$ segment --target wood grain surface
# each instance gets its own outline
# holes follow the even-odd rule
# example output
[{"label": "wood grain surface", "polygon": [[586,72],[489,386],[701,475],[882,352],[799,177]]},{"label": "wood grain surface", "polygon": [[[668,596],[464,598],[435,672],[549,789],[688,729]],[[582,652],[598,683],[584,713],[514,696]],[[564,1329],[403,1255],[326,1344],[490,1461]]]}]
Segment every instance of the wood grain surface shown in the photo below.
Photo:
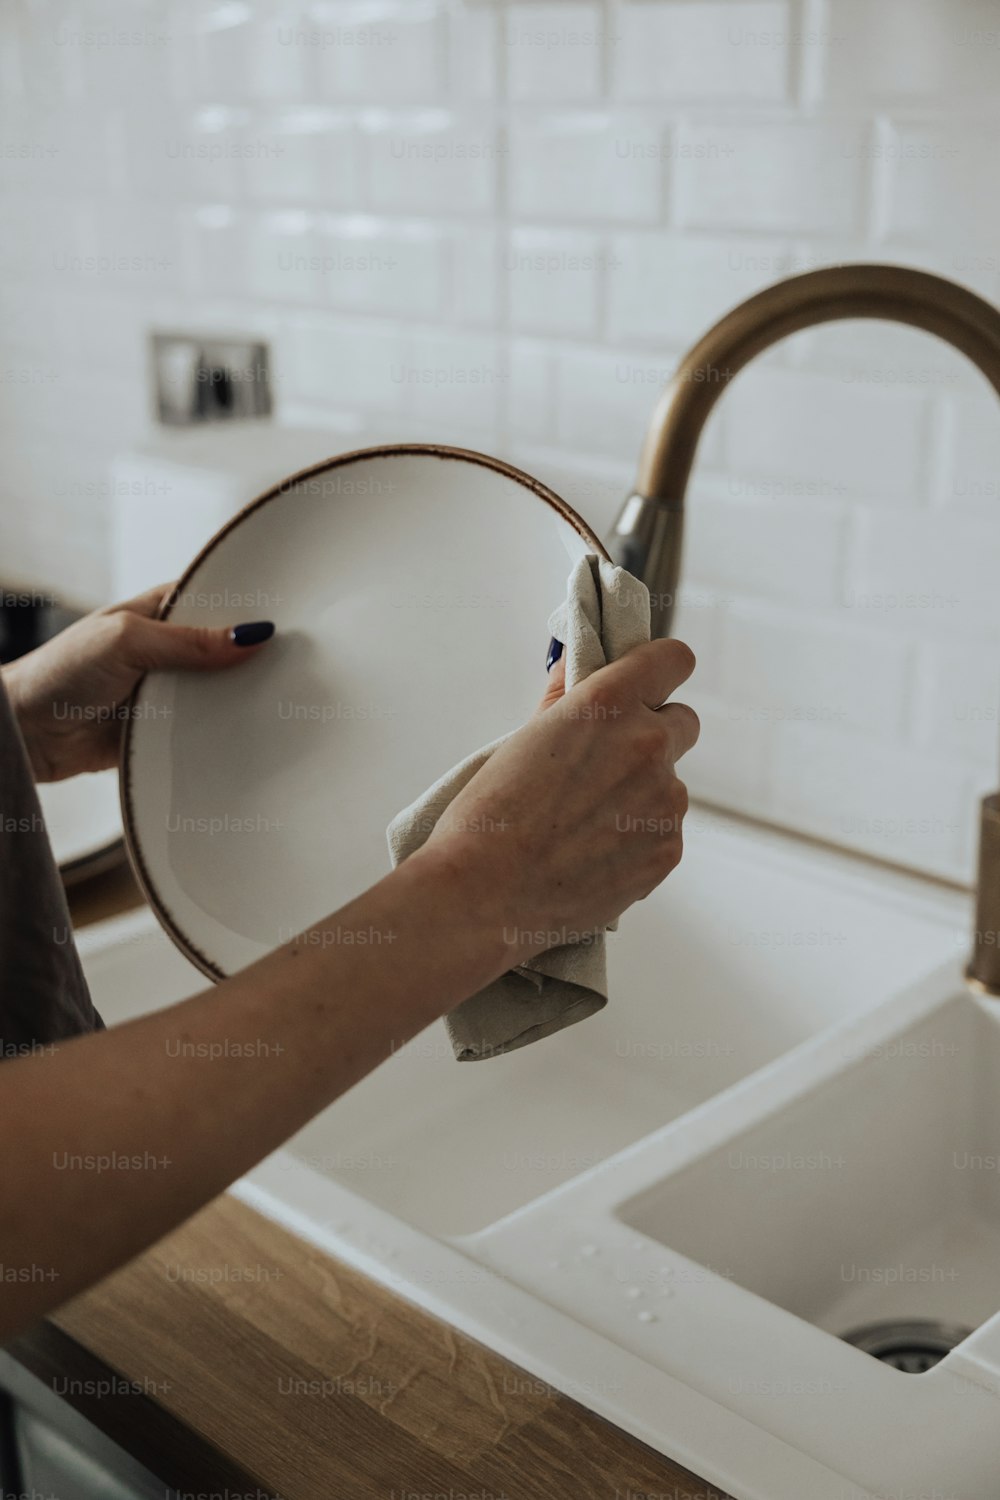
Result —
[{"label": "wood grain surface", "polygon": [[723,1500],[728,1498],[562,1394],[378,1284],[301,1241],[227,1195],[137,1260],[58,1312],[53,1321],[9,1347],[14,1356],[47,1381],[59,1366],[91,1360],[148,1394],[90,1403],[84,1413],[176,1491],[304,1500],[688,1500]]}]

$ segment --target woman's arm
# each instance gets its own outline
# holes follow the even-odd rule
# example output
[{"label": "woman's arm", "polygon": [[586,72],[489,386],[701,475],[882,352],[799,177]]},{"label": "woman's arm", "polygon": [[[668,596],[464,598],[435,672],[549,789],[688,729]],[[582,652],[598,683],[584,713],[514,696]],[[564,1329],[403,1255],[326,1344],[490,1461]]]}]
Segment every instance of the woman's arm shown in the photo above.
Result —
[{"label": "woman's arm", "polygon": [[[653,642],[589,678],[505,743],[456,799],[424,847],[368,892],[316,927],[215,988],[151,1017],[62,1044],[53,1052],[6,1063],[0,1077],[0,1342],[143,1249],[211,1199],[413,1035],[501,973],[540,950],[531,935],[603,927],[662,880],[679,858],[686,792],[673,763],[698,737],[695,714],[680,704],[657,709],[694,667],[691,652],[678,642]],[[363,947],[338,940],[346,929],[373,929],[385,940]]]},{"label": "woman's arm", "polygon": [[[482,931],[456,929],[454,914],[465,909],[465,878],[445,860],[422,852],[324,924],[227,981],[150,1017],[64,1043],[54,1051],[7,1062],[0,1076],[0,1342],[129,1259],[205,1204],[432,1020],[502,972],[507,963],[496,917]],[[378,930],[385,941],[360,948],[338,941],[346,928]]]}]

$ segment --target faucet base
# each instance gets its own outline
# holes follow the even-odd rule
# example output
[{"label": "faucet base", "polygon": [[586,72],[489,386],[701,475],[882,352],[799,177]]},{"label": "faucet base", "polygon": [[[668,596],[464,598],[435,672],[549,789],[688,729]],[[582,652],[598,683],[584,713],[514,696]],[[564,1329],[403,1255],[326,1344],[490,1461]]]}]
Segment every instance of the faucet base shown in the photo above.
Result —
[{"label": "faucet base", "polygon": [[975,994],[984,998],[1000,1000],[1000,984],[987,981],[977,976],[969,965],[965,972],[965,982],[968,988]]},{"label": "faucet base", "polygon": [[680,574],[684,513],[683,505],[633,493],[625,500],[606,545],[612,560],[646,584],[650,593],[652,638],[670,636]]},{"label": "faucet base", "polygon": [[1000,999],[1000,792],[982,799],[978,865],[977,897],[973,949],[966,971],[966,981],[976,993]]}]

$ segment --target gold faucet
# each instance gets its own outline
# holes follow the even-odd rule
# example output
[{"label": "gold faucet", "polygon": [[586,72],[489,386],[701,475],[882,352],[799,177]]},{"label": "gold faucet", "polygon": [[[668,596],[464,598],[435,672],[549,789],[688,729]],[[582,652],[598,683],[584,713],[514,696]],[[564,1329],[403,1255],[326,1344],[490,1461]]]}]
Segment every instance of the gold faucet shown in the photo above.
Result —
[{"label": "gold faucet", "polygon": [[[660,398],[643,445],[635,489],[622,508],[607,546],[614,560],[644,581],[651,591],[653,636],[669,636],[680,573],[685,495],[702,430],[718,398],[738,372],[758,354],[789,335],[806,328],[841,319],[870,318],[904,323],[935,334],[968,356],[1000,395],[1000,310],[956,283],[912,268],[881,264],[849,264],[812,271],[775,284],[730,310],[682,359]],[[1000,998],[1000,792],[982,801],[976,923],[972,956],[966,971],[967,983],[978,992]]]}]

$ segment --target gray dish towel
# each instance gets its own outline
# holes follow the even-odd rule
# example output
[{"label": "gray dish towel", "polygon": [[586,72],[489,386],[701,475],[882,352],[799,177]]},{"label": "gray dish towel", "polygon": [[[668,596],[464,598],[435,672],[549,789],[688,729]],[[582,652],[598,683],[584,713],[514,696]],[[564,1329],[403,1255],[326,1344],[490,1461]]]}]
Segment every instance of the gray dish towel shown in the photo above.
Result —
[{"label": "gray dish towel", "polygon": [[[601,1010],[608,1000],[604,932],[573,934],[577,940],[553,947],[510,971],[468,999],[445,1019],[457,1060],[477,1060],[498,1056],[548,1036]],[[567,691],[589,675],[650,638],[650,601],[647,587],[623,569],[592,555],[580,559],[570,575],[566,600],[549,618],[550,633],[565,645]],[[506,735],[462,761],[394,819],[386,832],[394,866],[423,845],[444,811],[505,739]]]}]

